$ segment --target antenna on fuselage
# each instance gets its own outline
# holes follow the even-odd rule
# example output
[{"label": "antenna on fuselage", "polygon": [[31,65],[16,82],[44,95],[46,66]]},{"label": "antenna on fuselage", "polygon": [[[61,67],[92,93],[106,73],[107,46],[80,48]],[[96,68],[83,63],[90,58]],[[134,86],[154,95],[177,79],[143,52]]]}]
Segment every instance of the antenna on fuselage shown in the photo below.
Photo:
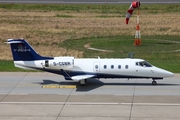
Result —
[{"label": "antenna on fuselage", "polygon": [[101,58],[98,56],[94,56],[97,57],[99,59]]},{"label": "antenna on fuselage", "polygon": [[132,58],[133,60],[134,56],[134,52],[129,52],[128,54],[128,58]]}]

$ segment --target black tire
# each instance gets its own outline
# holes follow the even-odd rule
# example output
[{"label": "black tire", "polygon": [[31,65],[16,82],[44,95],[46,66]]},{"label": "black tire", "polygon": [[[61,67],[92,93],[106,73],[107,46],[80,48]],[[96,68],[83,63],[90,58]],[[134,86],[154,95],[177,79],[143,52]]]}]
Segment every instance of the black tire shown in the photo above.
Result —
[{"label": "black tire", "polygon": [[155,85],[153,86],[157,85],[157,82],[156,81],[152,81],[152,85]]}]

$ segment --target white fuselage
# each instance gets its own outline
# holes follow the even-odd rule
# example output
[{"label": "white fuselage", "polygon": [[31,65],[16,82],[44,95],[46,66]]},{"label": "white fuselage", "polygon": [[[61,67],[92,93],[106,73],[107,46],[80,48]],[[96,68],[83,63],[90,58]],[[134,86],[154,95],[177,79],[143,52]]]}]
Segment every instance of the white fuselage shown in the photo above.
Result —
[{"label": "white fuselage", "polygon": [[[16,67],[18,67],[26,69],[37,69],[44,70],[49,72],[61,74],[61,73],[57,72],[61,70],[68,71],[69,75],[82,75],[87,74],[87,75],[91,74],[96,75],[97,78],[158,78],[170,77],[174,75],[174,74],[168,71],[156,67],[146,63],[147,62],[141,59],[113,59],[103,59],[87,58],[75,59],[72,57],[57,57],[52,60],[48,60],[48,66],[45,66],[45,60],[27,61],[14,61]],[[140,64],[142,63],[144,64],[144,62],[148,65],[142,65]]]},{"label": "white fuselage", "polygon": [[66,56],[58,57],[45,57],[38,54],[25,39],[8,39],[6,43],[10,44],[15,66],[20,68],[37,70],[41,70],[57,74],[63,75],[66,80],[70,80],[79,81],[81,85],[85,85],[87,80],[87,79],[94,78],[148,78],[152,78],[153,80],[152,84],[155,85],[157,84],[155,80],[158,79],[162,79],[165,77],[169,77],[174,76],[174,74],[170,72],[154,66],[150,64],[146,61],[141,59],[117,59],[113,58],[109,59],[91,58],[82,58],[76,59],[73,57]]}]

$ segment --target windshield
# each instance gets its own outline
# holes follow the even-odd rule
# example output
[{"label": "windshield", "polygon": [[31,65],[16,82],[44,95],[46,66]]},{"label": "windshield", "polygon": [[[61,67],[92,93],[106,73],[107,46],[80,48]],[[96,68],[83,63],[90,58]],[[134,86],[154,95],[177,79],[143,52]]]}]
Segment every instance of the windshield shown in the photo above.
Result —
[{"label": "windshield", "polygon": [[152,65],[146,61],[142,61],[140,62],[136,62],[137,67],[138,66],[147,67],[152,67]]}]

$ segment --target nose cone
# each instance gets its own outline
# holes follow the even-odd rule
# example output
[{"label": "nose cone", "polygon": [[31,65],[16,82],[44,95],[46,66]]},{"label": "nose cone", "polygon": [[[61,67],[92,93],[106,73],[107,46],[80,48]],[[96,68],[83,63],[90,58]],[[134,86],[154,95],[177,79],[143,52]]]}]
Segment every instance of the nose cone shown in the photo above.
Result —
[{"label": "nose cone", "polygon": [[167,71],[165,70],[164,76],[167,77],[173,77],[174,75],[175,74],[169,71]]},{"label": "nose cone", "polygon": [[155,73],[157,73],[159,77],[173,77],[174,75],[175,74],[171,72],[160,68],[156,68]]}]

